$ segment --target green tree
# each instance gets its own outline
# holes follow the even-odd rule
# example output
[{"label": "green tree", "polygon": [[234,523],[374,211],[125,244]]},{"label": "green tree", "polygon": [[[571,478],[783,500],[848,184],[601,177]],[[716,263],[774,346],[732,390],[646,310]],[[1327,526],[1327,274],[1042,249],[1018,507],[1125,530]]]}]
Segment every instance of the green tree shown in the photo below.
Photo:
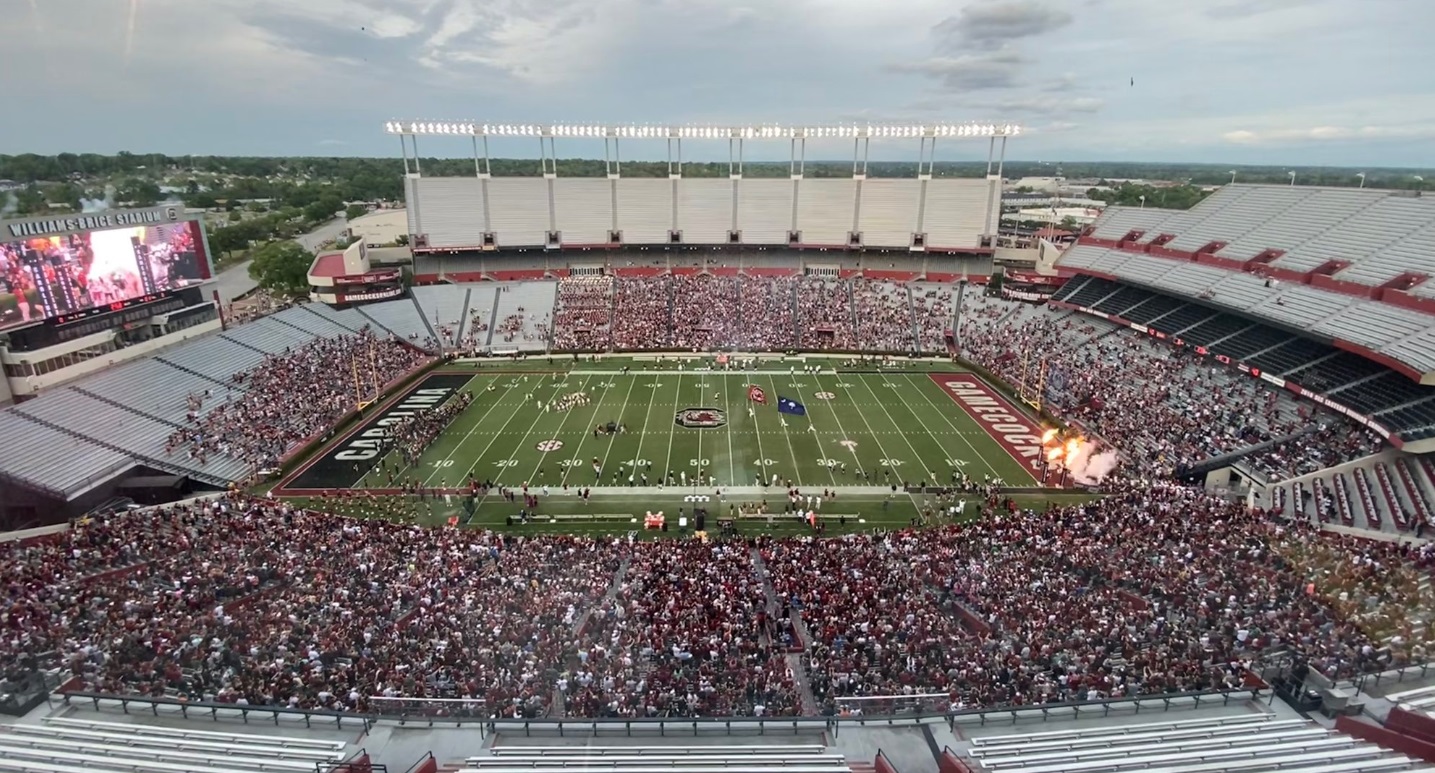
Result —
[{"label": "green tree", "polygon": [[279,295],[302,295],[308,292],[308,271],[314,256],[295,241],[276,241],[267,244],[255,251],[248,273],[261,287]]},{"label": "green tree", "polygon": [[15,193],[16,213],[23,215],[32,215],[43,214],[49,211],[49,207],[45,194],[37,185],[32,184]]},{"label": "green tree", "polygon": [[119,200],[132,203],[136,206],[141,207],[153,206],[159,202],[163,195],[158,185],[152,180],[132,178],[124,182],[117,194]]},{"label": "green tree", "polygon": [[342,198],[337,192],[331,190],[326,192],[309,204],[304,207],[304,214],[307,219],[313,222],[326,222],[334,217],[344,206]]},{"label": "green tree", "polygon": [[345,213],[347,220],[352,220],[362,216],[368,212],[367,207],[361,204],[354,204],[347,207]]}]

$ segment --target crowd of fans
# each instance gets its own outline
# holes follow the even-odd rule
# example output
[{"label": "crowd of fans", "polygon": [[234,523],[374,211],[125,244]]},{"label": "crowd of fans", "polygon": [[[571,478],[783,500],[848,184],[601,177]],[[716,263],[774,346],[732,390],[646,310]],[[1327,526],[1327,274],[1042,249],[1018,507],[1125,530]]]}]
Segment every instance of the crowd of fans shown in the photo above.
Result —
[{"label": "crowd of fans", "polygon": [[[1157,486],[1048,512],[992,510],[970,524],[823,539],[809,537],[727,541],[503,536],[475,529],[432,528],[319,514],[276,502],[237,497],[100,518],[33,542],[9,543],[0,555],[0,664],[66,668],[95,691],[359,712],[419,710],[490,716],[677,716],[782,715],[862,708],[864,696],[930,696],[930,708],[1020,705],[1244,685],[1246,666],[1276,652],[1294,655],[1333,679],[1404,663],[1429,651],[1435,598],[1417,580],[1435,565],[1432,550],[1332,535],[1180,488]],[[805,701],[793,664],[804,670],[815,702]]]},{"label": "crowd of fans", "polygon": [[589,351],[606,349],[610,345],[612,316],[614,305],[614,279],[606,276],[576,275],[559,280],[553,323],[555,333],[554,348],[567,351]]},{"label": "crowd of fans", "polygon": [[189,424],[170,435],[165,453],[183,453],[203,464],[211,454],[223,454],[246,462],[256,469],[274,466],[288,451],[332,426],[341,414],[353,408],[361,396],[355,393],[365,385],[382,389],[385,384],[423,364],[429,356],[415,347],[390,338],[379,338],[368,327],[356,334],[316,339],[277,355],[267,355],[260,365],[235,375],[233,387],[220,403],[206,412],[191,410]]},{"label": "crowd of fans", "polygon": [[915,325],[917,321],[914,308],[909,301],[907,287],[889,282],[865,282],[853,282],[853,297],[857,329],[856,334],[859,347],[867,350],[913,352]]},{"label": "crowd of fans", "polygon": [[1059,415],[1079,422],[1124,453],[1129,475],[1169,477],[1204,461],[1260,442],[1290,438],[1248,458],[1275,481],[1374,452],[1381,445],[1378,437],[1343,416],[1299,402],[1255,379],[1234,377],[1224,366],[1091,317],[974,294],[965,295],[960,340],[962,354],[1013,385],[1045,383],[1046,400]]},{"label": "crowd of fans", "polygon": [[570,687],[567,712],[580,716],[630,717],[659,716],[792,715],[800,712],[785,649],[774,638],[765,591],[753,565],[748,547],[740,541],[713,545],[699,540],[661,540],[633,544],[619,594],[593,612],[586,635],[583,674]]}]

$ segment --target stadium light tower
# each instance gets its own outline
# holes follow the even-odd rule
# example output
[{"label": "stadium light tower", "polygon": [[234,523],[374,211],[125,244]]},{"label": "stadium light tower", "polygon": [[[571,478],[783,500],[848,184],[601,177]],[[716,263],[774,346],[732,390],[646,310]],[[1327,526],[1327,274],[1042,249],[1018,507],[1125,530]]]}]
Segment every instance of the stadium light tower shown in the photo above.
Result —
[{"label": "stadium light tower", "polygon": [[1361,172],[1356,175],[1360,180],[1359,187],[1361,189],[1364,188],[1366,180],[1366,173]]}]

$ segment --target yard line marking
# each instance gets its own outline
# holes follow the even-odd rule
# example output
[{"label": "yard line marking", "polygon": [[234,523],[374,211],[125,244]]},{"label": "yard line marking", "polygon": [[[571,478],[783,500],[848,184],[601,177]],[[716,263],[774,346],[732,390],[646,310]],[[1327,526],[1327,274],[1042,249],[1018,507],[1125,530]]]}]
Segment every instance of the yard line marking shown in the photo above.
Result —
[{"label": "yard line marking", "polygon": [[[976,458],[981,459],[988,472],[994,477],[1001,477],[998,472],[976,448],[974,444],[967,438],[967,434],[975,434],[960,431],[936,402],[931,399],[921,387],[921,382],[917,382],[917,391],[928,404],[953,428],[954,432],[972,451]],[[1023,471],[1032,482],[1038,482],[1037,478],[1028,470],[1026,464],[1012,456],[1018,462],[1017,466]],[[977,378],[971,374],[958,372],[944,375],[961,376]],[[971,418],[960,404],[952,399],[951,403]],[[979,426],[983,437],[991,439],[990,435]],[[935,384],[935,379],[931,378],[931,374],[926,374],[927,380]],[[909,373],[906,377],[909,381],[915,377]],[[899,399],[906,400],[899,395]]]},{"label": "yard line marking", "polygon": [[[546,457],[551,452],[548,450],[541,450],[539,459],[532,472],[527,477],[523,479],[525,483],[534,479],[539,470],[541,470]],[[576,411],[571,409],[566,412],[562,419],[558,428],[552,434],[556,437],[562,434],[567,422]],[[577,391],[584,391],[592,377],[590,376],[584,380]],[[527,439],[527,434],[525,437],[520,443],[526,443]],[[540,417],[545,411],[539,410],[538,412]],[[537,420],[536,418],[534,424],[536,427]],[[533,428],[530,427],[530,434]]]},{"label": "yard line marking", "polygon": [[[767,474],[767,467],[763,462],[766,458],[762,445],[760,429],[753,402],[749,399],[747,401],[747,408],[753,412],[750,417],[753,422],[753,429],[750,431],[755,435],[759,453],[758,468],[758,474],[761,478],[760,483],[761,486],[768,486],[770,479]],[[746,381],[748,376],[745,373],[742,378]],[[747,385],[743,384],[743,390],[745,394]],[[737,485],[736,481],[731,485]]]},{"label": "yard line marking", "polygon": [[[671,453],[676,432],[676,423],[668,427],[669,440],[665,462],[664,477],[673,470],[673,466],[671,458]],[[681,398],[681,383],[682,375],[680,371],[677,376],[677,387],[675,391],[675,401],[673,405],[673,414],[676,416]]]},{"label": "yard line marking", "polygon": [[[635,471],[639,460],[642,459],[641,450],[643,442],[647,434],[647,429],[651,414],[652,409],[658,390],[658,383],[655,381],[650,394],[650,398],[647,409],[644,415],[644,420],[642,428],[639,435],[638,447],[634,453],[633,461]],[[633,375],[634,382],[636,382],[636,375]],[[660,470],[660,475],[664,474]]]},{"label": "yard line marking", "polygon": [[[890,424],[894,428],[899,426],[891,414],[872,388],[868,377],[863,376],[859,378],[867,389],[873,396],[884,413],[887,417]],[[921,471],[923,479],[927,477],[926,462],[915,448],[904,432],[897,432],[904,440],[913,454],[914,462],[919,463],[924,467]],[[907,482],[900,470],[893,470],[897,476],[899,481]],[[864,422],[866,423],[865,412],[859,412],[863,417]],[[879,450],[882,450],[882,445],[880,439],[878,441]],[[887,456],[884,449],[884,456],[890,460],[893,457]],[[914,418],[916,418],[916,413],[912,411]],[[938,448],[941,448],[940,443],[938,443]],[[870,430],[870,422],[868,425]]]},{"label": "yard line marking", "polygon": [[[442,461],[447,461],[451,459],[468,439],[492,412],[509,394],[505,391],[484,413],[477,421],[470,430],[463,435],[463,436],[450,452]],[[434,476],[438,474],[440,470],[446,469],[445,465],[440,464],[436,466],[434,471],[424,480],[424,487],[429,487],[432,482]],[[466,388],[481,377],[476,376],[464,387]],[[402,477],[403,472],[407,472],[407,467],[398,477]],[[456,420],[461,417],[455,417],[455,422]],[[420,459],[423,457],[421,453]],[[441,438],[443,433],[440,433]]]},{"label": "yard line marking", "polygon": [[[629,378],[630,384],[627,392],[624,397],[623,404],[620,413],[618,423],[621,427],[625,427],[626,423],[623,419],[622,413],[627,410],[630,396],[637,379],[635,378]],[[604,459],[606,460],[612,457],[612,448],[619,432],[614,432],[609,434],[609,442],[604,454]],[[637,467],[635,463],[629,477],[637,474]]]},{"label": "yard line marking", "polygon": [[[460,478],[460,481],[468,477],[481,461],[486,454],[511,422],[521,411],[514,410],[501,428],[499,432],[494,433],[490,440],[483,449],[473,460],[470,466]],[[522,401],[519,406],[532,404],[537,414],[535,417],[528,430],[529,433],[542,416],[544,412],[537,409],[537,398],[531,401]],[[495,483],[501,485],[501,482],[495,479]],[[488,476],[483,476],[483,480],[488,480]],[[488,495],[486,493],[484,499],[486,500]],[[474,430],[478,429],[476,424]],[[527,432],[524,433],[526,438]]]},{"label": "yard line marking", "polygon": [[[857,414],[862,418],[862,425],[867,425],[867,432],[877,444],[877,449],[884,459],[890,460],[895,458],[887,452],[887,446],[883,445],[882,433],[872,429],[872,423],[868,422],[866,410],[858,410]],[[877,393],[872,392],[872,384],[867,380],[872,378],[866,373],[856,377],[861,382],[863,386],[867,387],[867,392],[871,392],[873,397],[877,397]],[[898,484],[904,482],[901,470],[896,468],[892,465],[881,465],[881,469],[888,470],[896,476]],[[891,479],[883,475],[884,485],[891,485]],[[891,423],[891,417],[888,413],[887,420]],[[920,457],[916,457],[919,463]]]},{"label": "yard line marking", "polygon": [[[791,440],[790,434],[785,427],[782,433],[788,445],[791,459],[794,466],[792,478],[800,487],[803,483],[800,476],[800,469]],[[775,378],[769,378],[772,388],[773,399],[777,399],[777,386]]]},{"label": "yard line marking", "polygon": [[[593,414],[588,423],[592,425],[597,421],[600,413],[602,404],[606,398],[607,394],[616,390],[610,387],[604,387],[600,398],[594,405]],[[584,458],[581,451],[587,439],[591,436],[592,428],[586,426],[584,432],[573,452],[574,456],[570,458],[576,458],[580,460]],[[563,474],[558,484],[560,488],[566,485],[566,481],[574,466],[571,464],[563,470]],[[630,380],[630,392],[632,382]]]},{"label": "yard line marking", "polygon": [[738,485],[735,466],[734,449],[732,439],[732,430],[734,418],[731,412],[730,403],[729,375],[722,374],[722,392],[725,411],[727,418],[724,428],[728,443],[730,475],[729,485],[734,486]]},{"label": "yard line marking", "polygon": [[[822,446],[821,438],[817,436],[821,433],[809,431],[809,434],[814,434],[817,443],[819,454],[824,458],[828,458],[826,453]],[[805,408],[806,403],[802,396],[802,391],[800,387],[792,387],[798,398],[798,402],[802,403]],[[837,486],[837,480],[833,471],[830,467],[825,467],[833,486]],[[815,426],[809,413],[804,418],[808,419],[810,428]],[[794,379],[799,378],[804,374],[794,374]],[[793,385],[801,382],[794,380]]]},{"label": "yard line marking", "polygon": [[[835,400],[830,401],[820,401],[829,405],[829,409],[832,410],[837,422],[839,432],[845,440],[847,436],[840,419],[840,412],[832,404]],[[862,466],[856,450],[856,444],[847,447],[854,457],[854,464],[858,473],[862,473]],[[820,379],[820,370],[818,374],[814,374],[814,380],[819,391],[823,391]],[[879,440],[877,440],[878,448],[884,458],[891,458],[888,457]],[[859,409],[858,413],[863,419],[864,423],[866,423],[865,415]],[[869,423],[867,424],[869,432],[875,436]],[[841,376],[834,373],[840,382]],[[831,469],[829,466],[829,473]]]}]

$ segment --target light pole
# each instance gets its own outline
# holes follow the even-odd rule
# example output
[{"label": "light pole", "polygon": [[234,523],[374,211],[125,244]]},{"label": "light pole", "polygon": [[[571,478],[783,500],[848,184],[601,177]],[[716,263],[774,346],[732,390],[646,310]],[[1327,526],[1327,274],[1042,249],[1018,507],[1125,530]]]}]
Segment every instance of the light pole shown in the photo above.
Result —
[{"label": "light pole", "polygon": [[1146,201],[1146,197],[1144,194],[1139,196],[1140,205],[1139,208],[1144,210],[1145,199]]},{"label": "light pole", "polygon": [[1366,180],[1366,173],[1362,172],[1355,175],[1360,179],[1359,188],[1363,190]]},{"label": "light pole", "polygon": [[1235,184],[1237,174],[1237,170],[1229,170],[1229,174],[1231,175],[1231,184]]},{"label": "light pole", "polygon": [[1288,174],[1290,178],[1290,186],[1294,186],[1296,178],[1296,171],[1289,171]]}]

